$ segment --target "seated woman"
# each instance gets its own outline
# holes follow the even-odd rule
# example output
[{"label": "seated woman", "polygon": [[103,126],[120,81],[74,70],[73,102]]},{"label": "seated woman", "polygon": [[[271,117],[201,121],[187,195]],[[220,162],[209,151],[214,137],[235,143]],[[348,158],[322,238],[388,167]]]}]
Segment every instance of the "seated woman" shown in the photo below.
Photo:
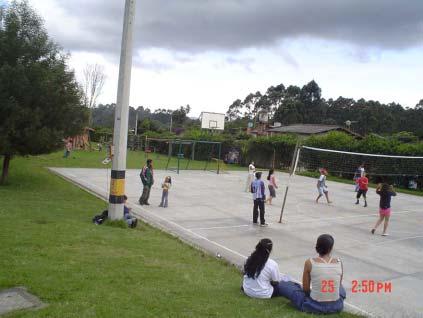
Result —
[{"label": "seated woman", "polygon": [[339,312],[343,310],[343,303],[346,296],[346,292],[342,286],[343,270],[343,266],[341,260],[332,258],[331,254],[334,244],[334,240],[332,236],[328,234],[323,234],[318,237],[316,245],[316,250],[319,255],[318,257],[307,259],[305,262],[303,276],[303,287],[296,283],[292,282],[281,282],[278,287],[280,295],[290,299],[293,305],[300,311],[319,314],[327,314]]},{"label": "seated woman", "polygon": [[271,252],[273,244],[270,239],[265,238],[259,241],[259,242],[256,246],[255,250],[248,258],[244,266],[244,273],[242,289],[246,295],[255,298],[269,298],[279,296],[278,289],[278,285],[281,279],[278,264],[273,260],[268,258]]}]

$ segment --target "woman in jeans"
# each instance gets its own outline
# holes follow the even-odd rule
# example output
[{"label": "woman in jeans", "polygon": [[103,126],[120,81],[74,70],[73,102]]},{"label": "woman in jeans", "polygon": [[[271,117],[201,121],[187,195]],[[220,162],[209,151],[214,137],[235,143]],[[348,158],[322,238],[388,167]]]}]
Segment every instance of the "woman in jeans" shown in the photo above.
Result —
[{"label": "woman in jeans", "polygon": [[290,299],[293,305],[299,310],[304,312],[320,314],[329,314],[339,312],[343,310],[343,305],[346,293],[342,286],[343,268],[341,260],[337,258],[333,258],[331,254],[334,244],[334,240],[332,236],[328,234],[323,234],[318,237],[316,245],[316,250],[319,256],[310,258],[305,261],[303,276],[303,286],[293,282],[281,282],[278,287],[280,295]]}]

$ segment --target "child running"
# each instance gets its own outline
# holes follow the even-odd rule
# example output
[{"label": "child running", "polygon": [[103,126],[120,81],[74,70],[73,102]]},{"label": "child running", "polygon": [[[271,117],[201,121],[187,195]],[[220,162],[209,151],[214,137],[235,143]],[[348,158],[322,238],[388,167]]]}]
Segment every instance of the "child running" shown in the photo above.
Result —
[{"label": "child running", "polygon": [[162,195],[161,202],[159,206],[160,207],[168,208],[168,193],[172,183],[171,178],[170,176],[167,176],[162,184]]},{"label": "child running", "polygon": [[317,183],[318,194],[319,193],[317,198],[316,198],[315,202],[318,203],[319,200],[324,194],[326,198],[328,204],[332,203],[329,198],[328,189],[325,183],[326,182],[327,170],[323,168],[321,168],[320,170],[319,168],[320,176]]},{"label": "child running", "polygon": [[365,172],[362,177],[360,177],[357,181],[359,188],[356,197],[357,200],[355,204],[359,205],[359,200],[361,196],[362,195],[363,195],[364,201],[364,207],[367,207],[367,203],[366,196],[368,189],[368,177],[367,179]]},{"label": "child running", "polygon": [[376,193],[380,196],[379,213],[379,218],[374,227],[371,231],[372,234],[374,234],[379,225],[384,221],[384,224],[382,236],[388,236],[387,230],[391,213],[391,200],[392,196],[396,196],[396,192],[394,191],[392,186],[390,186],[387,182],[377,186]]},{"label": "child running", "polygon": [[278,187],[276,183],[276,178],[274,174],[274,169],[270,169],[269,172],[267,179],[268,181],[268,185],[269,193],[270,193],[269,197],[266,201],[270,206],[272,203],[272,199],[276,197],[276,193],[275,189],[279,188]]}]

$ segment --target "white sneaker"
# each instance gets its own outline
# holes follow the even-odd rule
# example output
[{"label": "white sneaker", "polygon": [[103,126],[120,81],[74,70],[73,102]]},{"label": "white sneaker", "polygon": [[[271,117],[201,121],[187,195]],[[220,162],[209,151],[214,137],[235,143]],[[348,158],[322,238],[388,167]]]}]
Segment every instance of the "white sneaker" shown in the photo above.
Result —
[{"label": "white sneaker", "polygon": [[382,236],[389,236],[389,234],[387,233],[382,233]]},{"label": "white sneaker", "polygon": [[270,226],[266,223],[264,223],[260,224],[261,227],[265,227]]}]

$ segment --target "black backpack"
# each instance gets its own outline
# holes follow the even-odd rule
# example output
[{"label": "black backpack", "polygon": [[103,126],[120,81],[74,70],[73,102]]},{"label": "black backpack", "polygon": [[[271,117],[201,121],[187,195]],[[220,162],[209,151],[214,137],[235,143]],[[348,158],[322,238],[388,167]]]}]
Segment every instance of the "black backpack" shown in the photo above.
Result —
[{"label": "black backpack", "polygon": [[96,215],[93,217],[92,222],[98,225],[102,224],[108,217],[108,210],[104,210],[101,214],[97,215]]}]

